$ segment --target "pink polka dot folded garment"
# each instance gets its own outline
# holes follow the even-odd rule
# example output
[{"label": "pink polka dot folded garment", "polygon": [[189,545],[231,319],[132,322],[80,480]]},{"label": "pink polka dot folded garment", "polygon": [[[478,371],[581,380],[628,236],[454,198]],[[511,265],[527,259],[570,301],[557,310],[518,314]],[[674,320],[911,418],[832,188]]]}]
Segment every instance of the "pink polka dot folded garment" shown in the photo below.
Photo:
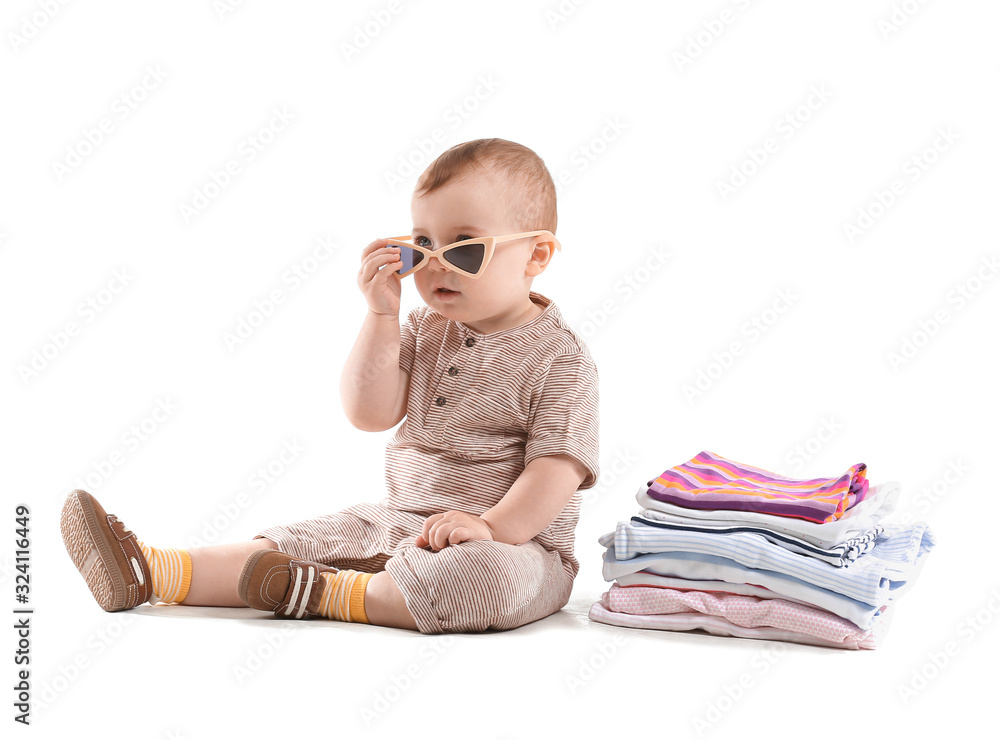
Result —
[{"label": "pink polka dot folded garment", "polygon": [[[725,633],[740,636],[754,636],[754,630],[760,630],[758,634],[766,639],[789,639],[851,649],[876,647],[876,637],[871,630],[861,629],[847,620],[818,608],[779,599],[766,599],[723,592],[685,591],[653,586],[620,586],[614,583],[598,602],[606,611],[636,616],[705,615],[716,619],[686,622],[682,620],[632,620],[634,626],[662,629],[690,629],[703,628],[700,624],[730,625],[735,628]],[[781,630],[780,636],[770,630]]]},{"label": "pink polka dot folded garment", "polygon": [[838,520],[847,511],[865,498],[869,486],[864,463],[855,464],[840,476],[830,478],[792,479],[755,467],[739,463],[706,451],[684,463],[669,469],[648,484],[647,495],[656,500],[692,509],[748,511],[802,519],[819,523]]}]

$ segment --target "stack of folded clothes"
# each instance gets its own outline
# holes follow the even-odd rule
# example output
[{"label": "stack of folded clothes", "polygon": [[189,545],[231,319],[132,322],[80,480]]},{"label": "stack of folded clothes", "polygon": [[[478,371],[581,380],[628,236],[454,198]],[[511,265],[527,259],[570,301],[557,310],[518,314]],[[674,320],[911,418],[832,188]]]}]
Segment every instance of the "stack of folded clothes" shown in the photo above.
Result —
[{"label": "stack of folded clothes", "polygon": [[641,511],[598,540],[605,548],[603,578],[615,582],[588,613],[591,620],[620,626],[681,631],[701,629],[713,634],[777,640],[852,649],[877,647],[888,625],[890,604],[912,583],[935,539],[924,521],[905,526],[888,520],[901,493],[898,482],[869,486],[864,463],[853,465],[840,477],[799,480],[788,478],[703,451],[688,462],[670,469],[641,488],[636,496]]}]

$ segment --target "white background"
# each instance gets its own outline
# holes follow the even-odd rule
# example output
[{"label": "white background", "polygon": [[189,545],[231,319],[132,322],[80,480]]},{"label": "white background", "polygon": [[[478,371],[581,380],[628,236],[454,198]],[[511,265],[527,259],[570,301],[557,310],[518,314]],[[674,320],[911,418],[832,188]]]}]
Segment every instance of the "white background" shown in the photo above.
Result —
[{"label": "white background", "polygon": [[[230,730],[256,734],[541,736],[568,731],[678,736],[728,737],[753,728],[826,737],[906,731],[919,737],[971,728],[992,711],[1000,590],[986,543],[993,539],[997,398],[998,55],[995,31],[1000,9],[990,2],[555,2],[244,3],[225,13],[221,3],[15,2],[2,10],[0,153],[0,448],[8,539],[1,552],[4,603],[13,604],[13,506],[32,507],[33,731],[51,738],[94,716],[115,736],[134,726],[146,737],[217,737]],[[600,372],[602,478],[586,497],[575,550],[582,564],[570,606],[551,618],[509,633],[431,637],[362,625],[277,623],[266,614],[162,606],[112,616],[99,610],[62,547],[57,515],[68,491],[84,486],[152,545],[248,540],[257,530],[382,497],[384,445],[393,433],[363,433],[349,426],[339,402],[339,376],[367,308],[355,283],[361,250],[372,240],[409,231],[409,199],[418,174],[437,154],[462,141],[496,135],[535,149],[558,180],[561,252],[532,288],[552,298],[588,343]],[[878,651],[852,652],[686,634],[619,629],[587,621],[586,611],[605,589],[596,538],[636,512],[637,486],[704,449],[794,477],[832,476],[865,461],[872,482],[901,481],[904,512],[929,521],[939,541]],[[254,477],[287,443],[303,451],[262,489]],[[277,289],[284,299],[263,322],[253,311]],[[212,177],[234,159],[241,171],[213,192]],[[241,345],[226,346],[242,320],[258,324]],[[182,213],[207,186],[213,197],[191,218]],[[336,245],[322,263],[309,261],[320,240]],[[421,302],[407,282],[403,313]],[[7,655],[3,686],[13,686],[15,665]],[[901,189],[887,208],[879,206],[895,180]],[[307,281],[285,280],[291,269],[310,270]],[[87,146],[103,118],[111,130]],[[250,160],[250,138],[268,143]],[[229,517],[241,491],[250,503]]]}]

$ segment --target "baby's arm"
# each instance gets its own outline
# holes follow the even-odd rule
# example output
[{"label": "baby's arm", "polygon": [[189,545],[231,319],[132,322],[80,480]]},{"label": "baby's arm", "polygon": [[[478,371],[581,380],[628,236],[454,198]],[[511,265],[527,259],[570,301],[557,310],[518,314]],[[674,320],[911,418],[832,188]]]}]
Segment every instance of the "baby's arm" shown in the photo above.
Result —
[{"label": "baby's arm", "polygon": [[498,503],[480,516],[492,530],[494,540],[517,545],[528,542],[549,525],[563,510],[586,477],[587,471],[583,464],[568,454],[539,456],[529,463],[510,489]]},{"label": "baby's arm", "polygon": [[410,375],[399,366],[400,328],[398,316],[378,314],[368,311],[358,337],[344,366],[340,384],[341,401],[348,419],[357,428],[364,431],[383,431],[394,427],[406,414]]},{"label": "baby's arm", "polygon": [[401,287],[399,277],[392,271],[400,266],[398,247],[387,247],[387,239],[377,239],[362,251],[362,265],[358,274],[358,285],[365,297],[369,309],[358,337],[343,369],[340,384],[341,401],[349,421],[362,431],[383,431],[396,425],[405,415],[409,390],[409,373],[399,367],[401,336],[399,316]]},{"label": "baby's arm", "polygon": [[425,520],[421,534],[417,536],[414,544],[418,547],[430,546],[435,550],[467,540],[486,539],[517,545],[530,541],[559,515],[587,476],[587,469],[570,455],[558,454],[537,457],[529,463],[509,490],[497,504],[479,516],[459,511],[451,511],[433,515]]}]

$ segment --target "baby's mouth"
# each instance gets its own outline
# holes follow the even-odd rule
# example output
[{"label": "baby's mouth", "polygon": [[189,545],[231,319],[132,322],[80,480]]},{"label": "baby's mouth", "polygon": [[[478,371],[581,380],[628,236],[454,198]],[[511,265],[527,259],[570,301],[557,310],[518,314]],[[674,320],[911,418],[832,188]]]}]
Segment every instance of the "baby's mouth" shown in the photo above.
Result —
[{"label": "baby's mouth", "polygon": [[445,288],[439,288],[435,289],[436,294],[437,293],[451,294],[455,294],[459,292],[459,291],[450,290]]}]

